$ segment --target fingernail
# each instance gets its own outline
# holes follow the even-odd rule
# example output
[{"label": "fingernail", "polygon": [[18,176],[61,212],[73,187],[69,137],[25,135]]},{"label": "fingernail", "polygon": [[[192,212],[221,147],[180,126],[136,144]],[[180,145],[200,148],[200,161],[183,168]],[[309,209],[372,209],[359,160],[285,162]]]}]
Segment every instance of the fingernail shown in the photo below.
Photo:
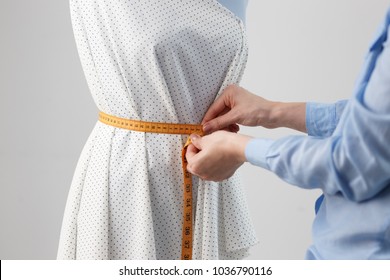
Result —
[{"label": "fingernail", "polygon": [[207,133],[211,131],[211,126],[207,123],[203,125],[203,130],[206,134]]},{"label": "fingernail", "polygon": [[195,141],[200,138],[200,136],[196,134],[192,134],[190,135],[191,141]]}]

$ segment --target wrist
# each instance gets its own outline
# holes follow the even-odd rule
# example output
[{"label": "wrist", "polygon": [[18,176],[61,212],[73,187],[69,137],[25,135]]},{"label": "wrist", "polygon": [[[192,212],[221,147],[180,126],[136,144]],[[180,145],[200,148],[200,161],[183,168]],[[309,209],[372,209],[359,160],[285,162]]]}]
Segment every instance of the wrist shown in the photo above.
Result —
[{"label": "wrist", "polygon": [[268,110],[269,109],[267,118],[265,118],[266,122],[266,126],[264,125],[267,128],[276,128],[283,127],[283,125],[285,117],[285,103],[279,102],[269,102],[268,106]]},{"label": "wrist", "polygon": [[284,102],[276,102],[272,107],[272,111],[270,115],[271,122],[274,124],[274,128],[280,127],[284,127],[289,128],[303,132],[306,132],[306,103],[298,102],[282,103]]},{"label": "wrist", "polygon": [[254,138],[249,136],[239,134],[235,134],[232,136],[234,136],[230,143],[231,148],[230,150],[234,152],[234,157],[239,164],[242,164],[247,161],[246,155],[245,153],[247,144]]}]

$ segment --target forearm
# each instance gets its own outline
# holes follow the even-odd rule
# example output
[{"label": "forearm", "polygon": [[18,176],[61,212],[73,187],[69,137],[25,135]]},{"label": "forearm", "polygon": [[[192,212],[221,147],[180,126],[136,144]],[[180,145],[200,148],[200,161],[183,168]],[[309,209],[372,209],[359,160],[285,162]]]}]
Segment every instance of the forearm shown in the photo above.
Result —
[{"label": "forearm", "polygon": [[372,197],[381,191],[390,181],[389,171],[390,167],[390,152],[387,147],[390,137],[389,121],[390,117],[389,113],[376,113],[365,107],[357,97],[350,101],[349,111],[343,121],[341,130],[335,135],[328,137],[289,136],[277,140],[255,139],[248,142],[245,153],[247,160],[251,163],[270,170],[289,183],[304,188],[320,188],[326,193],[332,195],[340,192],[347,198],[354,201],[363,201]]},{"label": "forearm", "polygon": [[328,137],[332,134],[338,123],[344,109],[347,104],[347,100],[342,100],[332,104],[295,102],[286,103],[278,102],[270,102],[269,108],[270,108],[268,115],[269,119],[268,122],[270,123],[269,128],[286,127],[306,133],[312,136]]},{"label": "forearm", "polygon": [[269,123],[273,124],[275,128],[280,127],[285,127],[300,131],[306,133],[306,103],[302,102],[291,102],[287,103],[281,102],[273,102],[269,116]]},{"label": "forearm", "polygon": [[316,136],[329,136],[335,128],[340,118],[342,112],[347,102],[343,101],[332,104],[306,103],[304,102],[279,102],[271,101],[252,93],[245,89],[235,85],[231,85],[226,88],[221,96],[211,105],[202,122],[204,133],[209,134],[218,130],[229,128],[230,125],[261,126],[267,128],[271,128],[286,127]]},{"label": "forearm", "polygon": [[284,103],[271,101],[252,93],[245,89],[235,85],[231,85],[226,88],[221,96],[211,105],[202,122],[204,132],[208,134],[218,130],[227,128],[232,124],[237,124],[247,126],[260,126],[268,128],[288,127],[299,131],[306,132],[306,125],[305,121],[306,109],[306,103]]}]

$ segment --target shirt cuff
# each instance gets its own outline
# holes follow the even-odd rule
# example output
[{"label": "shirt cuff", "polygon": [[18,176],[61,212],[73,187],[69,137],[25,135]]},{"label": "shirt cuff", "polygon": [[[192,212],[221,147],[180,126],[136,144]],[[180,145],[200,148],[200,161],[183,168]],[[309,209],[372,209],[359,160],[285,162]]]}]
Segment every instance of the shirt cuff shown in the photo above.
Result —
[{"label": "shirt cuff", "polygon": [[347,104],[348,100],[341,100],[337,102],[332,104],[326,104],[310,102],[306,102],[306,128],[308,135],[313,136],[327,137],[332,135]]},{"label": "shirt cuff", "polygon": [[245,155],[248,162],[254,165],[267,169],[269,169],[269,167],[266,161],[266,157],[269,149],[271,145],[275,142],[274,140],[257,138],[259,139],[254,139],[250,140],[246,146],[245,151]]},{"label": "shirt cuff", "polygon": [[336,108],[335,104],[326,104],[310,102],[306,102],[306,128],[308,136],[315,136],[326,137],[331,135],[336,125]]}]

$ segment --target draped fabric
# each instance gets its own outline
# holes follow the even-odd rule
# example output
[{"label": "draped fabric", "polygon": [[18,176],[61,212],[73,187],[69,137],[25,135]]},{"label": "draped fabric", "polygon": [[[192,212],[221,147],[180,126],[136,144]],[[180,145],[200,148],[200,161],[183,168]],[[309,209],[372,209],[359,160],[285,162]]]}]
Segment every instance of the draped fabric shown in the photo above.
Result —
[{"label": "draped fabric", "polygon": [[[240,82],[247,59],[247,44],[243,22],[216,0],[70,0],[71,15],[75,38],[82,66],[92,95],[99,110],[111,115],[131,119],[158,122],[183,123],[200,123],[207,109],[227,85]],[[81,153],[70,188],[62,226],[58,254],[58,259],[180,259],[181,239],[183,181],[181,166],[181,152],[185,136],[135,132],[110,126],[97,122]],[[247,256],[249,248],[257,242],[238,173],[231,178],[220,183],[205,181],[194,176],[194,238],[193,259],[239,259]]]}]

